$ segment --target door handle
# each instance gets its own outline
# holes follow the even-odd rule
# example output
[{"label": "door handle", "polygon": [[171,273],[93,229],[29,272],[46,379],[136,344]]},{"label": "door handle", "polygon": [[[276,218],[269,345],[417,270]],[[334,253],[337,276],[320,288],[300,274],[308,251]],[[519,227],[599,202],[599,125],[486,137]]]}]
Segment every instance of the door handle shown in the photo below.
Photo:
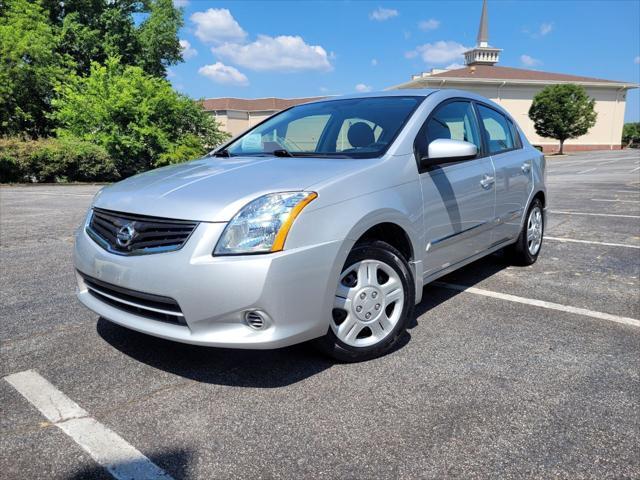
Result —
[{"label": "door handle", "polygon": [[481,187],[484,189],[490,189],[493,185],[495,182],[495,178],[492,176],[485,174],[480,182]]},{"label": "door handle", "polygon": [[521,167],[521,170],[523,174],[527,174],[530,172],[531,168],[531,163],[529,162],[524,162]]}]

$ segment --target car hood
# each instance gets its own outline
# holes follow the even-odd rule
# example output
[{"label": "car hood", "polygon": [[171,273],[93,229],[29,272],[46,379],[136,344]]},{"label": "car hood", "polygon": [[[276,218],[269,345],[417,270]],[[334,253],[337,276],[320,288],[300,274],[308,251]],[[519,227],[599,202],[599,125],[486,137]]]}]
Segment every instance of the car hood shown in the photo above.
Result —
[{"label": "car hood", "polygon": [[315,184],[334,177],[347,174],[363,166],[363,159],[332,159],[320,158],[244,157],[220,158],[211,157],[161,168],[140,174],[106,187],[99,192],[94,200],[93,206],[116,211],[168,218],[215,222],[228,222],[246,203],[264,194],[273,192],[306,190]]}]

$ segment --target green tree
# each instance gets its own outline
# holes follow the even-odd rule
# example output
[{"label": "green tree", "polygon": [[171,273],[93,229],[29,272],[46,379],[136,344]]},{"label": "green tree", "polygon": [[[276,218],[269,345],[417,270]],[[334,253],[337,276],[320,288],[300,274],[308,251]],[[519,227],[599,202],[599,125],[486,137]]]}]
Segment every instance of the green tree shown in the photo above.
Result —
[{"label": "green tree", "polygon": [[[47,7],[50,20],[60,31],[59,52],[71,56],[75,62],[77,73],[85,75],[89,73],[91,62],[96,61],[103,64],[108,56],[118,56],[122,64],[140,66],[149,74],[162,77],[166,76],[166,66],[182,61],[178,33],[183,24],[182,11],[174,7],[172,0],[67,0],[63,3],[56,0],[42,0]],[[137,26],[134,16],[138,15],[142,19]]]},{"label": "green tree", "polygon": [[635,122],[633,123],[625,123],[623,128],[622,137],[622,143],[627,145],[629,147],[634,144],[640,144],[640,122]]},{"label": "green tree", "polygon": [[214,119],[203,110],[202,106],[191,99],[174,91],[168,81],[146,74],[140,67],[124,66],[115,58],[108,58],[104,66],[93,62],[89,77],[73,76],[67,84],[58,88],[58,98],[54,100],[55,111],[52,116],[60,126],[57,131],[59,136],[71,135],[103,146],[114,160],[118,172],[123,178],[162,164],[185,161],[201,155],[227,138],[227,134],[220,131]]},{"label": "green tree", "polygon": [[57,52],[58,39],[53,28],[48,22],[47,14],[38,3],[25,0],[10,0],[2,3],[0,18],[0,134],[25,134],[32,137],[44,136],[50,133],[52,126],[48,114],[51,110],[51,100],[54,89],[66,76],[70,66],[69,59]]},{"label": "green tree", "polygon": [[141,54],[137,63],[141,67],[149,74],[162,77],[166,76],[166,66],[176,64],[182,61],[182,55],[177,34],[178,30],[184,25],[181,11],[173,7],[173,0],[156,0],[150,4],[148,17],[140,24],[138,37],[141,47]]},{"label": "green tree", "polygon": [[546,87],[535,96],[528,113],[529,117],[534,123],[535,130],[540,136],[559,140],[560,144],[559,153],[562,154],[564,143],[567,139],[579,137],[586,134],[590,128],[595,125],[597,114],[594,109],[595,100],[589,97],[583,87],[573,84],[561,84]]}]

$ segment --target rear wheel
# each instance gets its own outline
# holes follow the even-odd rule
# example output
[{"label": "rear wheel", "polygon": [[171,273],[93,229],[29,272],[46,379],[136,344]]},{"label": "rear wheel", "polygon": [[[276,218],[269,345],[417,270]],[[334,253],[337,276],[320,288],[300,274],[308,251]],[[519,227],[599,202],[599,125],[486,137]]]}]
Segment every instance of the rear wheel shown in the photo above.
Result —
[{"label": "rear wheel", "polygon": [[507,248],[507,253],[513,264],[525,266],[535,263],[538,257],[542,244],[544,232],[544,225],[543,206],[541,201],[536,198],[531,204],[524,224],[516,243]]},{"label": "rear wheel", "polygon": [[375,241],[357,245],[352,250],[338,279],[328,334],[318,341],[322,350],[337,360],[351,362],[366,360],[380,356],[391,350],[406,329],[408,320],[413,311],[415,294],[413,280],[407,262],[400,252],[385,242]]}]

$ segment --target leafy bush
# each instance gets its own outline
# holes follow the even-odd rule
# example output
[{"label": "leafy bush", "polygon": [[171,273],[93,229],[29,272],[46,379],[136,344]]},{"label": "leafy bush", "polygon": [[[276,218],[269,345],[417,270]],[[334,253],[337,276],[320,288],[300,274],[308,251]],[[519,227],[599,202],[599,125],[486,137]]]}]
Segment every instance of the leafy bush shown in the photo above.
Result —
[{"label": "leafy bush", "polygon": [[165,164],[189,160],[201,155],[226,139],[228,135],[220,131],[214,119],[204,111],[202,106],[188,97],[173,90],[169,82],[146,74],[141,68],[122,65],[117,58],[109,58],[104,65],[93,63],[89,77],[70,76],[68,83],[58,89],[58,97],[53,101],[54,111],[52,116],[60,127],[56,130],[60,138],[71,136],[92,142],[105,148],[115,162],[118,172],[125,177]]},{"label": "leafy bush", "polygon": [[109,181],[118,179],[119,175],[113,161],[102,147],[93,144],[73,137],[60,139],[55,138],[32,140],[26,140],[15,138],[0,139],[0,182],[17,182],[21,181],[42,182],[87,181]]},{"label": "leafy bush", "polygon": [[630,147],[637,146],[640,142],[640,122],[634,122],[630,123],[625,123],[623,129],[622,137],[622,141],[625,146]]}]

